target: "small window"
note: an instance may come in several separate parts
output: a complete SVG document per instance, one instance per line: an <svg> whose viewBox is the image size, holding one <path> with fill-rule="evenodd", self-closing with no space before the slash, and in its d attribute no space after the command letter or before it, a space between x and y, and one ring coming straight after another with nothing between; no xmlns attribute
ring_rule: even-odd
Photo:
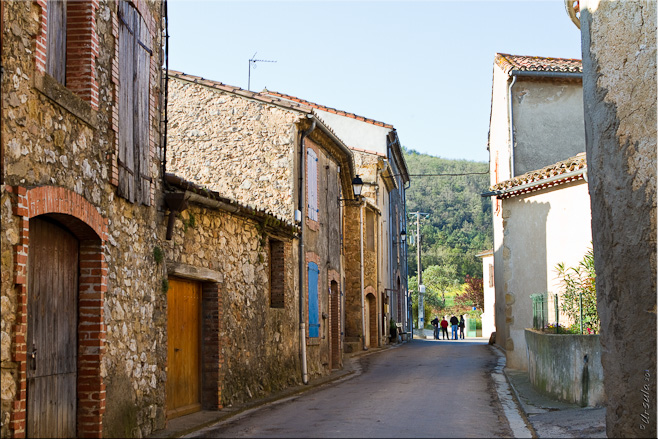
<svg viewBox="0 0 658 439"><path fill-rule="evenodd" d="M493 264L489 264L489 287L494 287L494 268Z"/></svg>
<svg viewBox="0 0 658 439"><path fill-rule="evenodd" d="M269 239L270 291L270 308L285 308L285 247L284 242L273 239Z"/></svg>
<svg viewBox="0 0 658 439"><path fill-rule="evenodd" d="M375 230L376 226L375 221L375 213L367 208L366 213L366 247L368 251L375 251Z"/></svg>
<svg viewBox="0 0 658 439"><path fill-rule="evenodd" d="M118 158L119 174L118 194L131 202L150 205L150 124L150 76L151 36L143 19L132 5L125 1L119 2L119 106L119 154Z"/></svg>
<svg viewBox="0 0 658 439"><path fill-rule="evenodd" d="M60 83L66 85L66 55L67 33L67 4L66 0L49 0L47 4L47 27L46 68L46 72L52 76Z"/></svg>
<svg viewBox="0 0 658 439"><path fill-rule="evenodd" d="M314 221L318 221L318 193L317 182L318 178L317 169L317 164L318 160L316 152L309 148L307 151L307 185L308 199L307 203L308 209L308 218Z"/></svg>

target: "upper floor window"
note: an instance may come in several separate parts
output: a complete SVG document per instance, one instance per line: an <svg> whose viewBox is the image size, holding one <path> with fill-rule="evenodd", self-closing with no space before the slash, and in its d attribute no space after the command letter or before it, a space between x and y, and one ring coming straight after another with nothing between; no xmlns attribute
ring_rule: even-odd
<svg viewBox="0 0 658 439"><path fill-rule="evenodd" d="M308 198L307 202L308 214L309 220L318 221L318 184L317 186L318 175L317 166L318 160L316 152L313 149L307 148L307 186Z"/></svg>
<svg viewBox="0 0 658 439"><path fill-rule="evenodd" d="M60 83L66 85L66 55L67 33L67 0L48 0L47 5L47 27L46 68L46 72L52 76Z"/></svg>
<svg viewBox="0 0 658 439"><path fill-rule="evenodd" d="M150 161L150 83L151 35L143 19L134 7L126 1L120 1L118 5L119 25L119 60L119 125L118 129L119 143L118 165L119 169L118 194L132 202L150 205L150 191L151 181L149 165Z"/></svg>
<svg viewBox="0 0 658 439"><path fill-rule="evenodd" d="M270 308L285 308L285 278L286 274L285 265L285 245L283 241L272 239L269 240L270 287Z"/></svg>

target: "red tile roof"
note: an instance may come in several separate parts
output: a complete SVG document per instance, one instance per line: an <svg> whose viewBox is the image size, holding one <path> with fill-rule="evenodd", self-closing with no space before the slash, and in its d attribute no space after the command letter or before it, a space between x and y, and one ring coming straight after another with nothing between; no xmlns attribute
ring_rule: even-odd
<svg viewBox="0 0 658 439"><path fill-rule="evenodd" d="M583 179L583 175L571 175L563 179L557 178L542 184L542 180L547 180L552 177L557 177L571 173L575 171L587 169L586 157L585 153L581 153L575 156L538 170L532 171L502 182L490 187L490 191L498 193L499 198L507 198L528 192L532 192L543 188L558 185L572 181ZM531 187L526 186L531 185Z"/></svg>
<svg viewBox="0 0 658 439"><path fill-rule="evenodd" d="M393 125L382 122L337 109L325 106L308 101L289 95L265 89L262 93L264 95L269 95L294 102L320 110L351 118L373 124L374 125L383 127L393 129Z"/></svg>
<svg viewBox="0 0 658 439"><path fill-rule="evenodd" d="M495 63L507 74L514 70L519 71L546 72L575 73L582 73L582 61L579 59L553 58L530 56L523 56L497 53L495 57Z"/></svg>

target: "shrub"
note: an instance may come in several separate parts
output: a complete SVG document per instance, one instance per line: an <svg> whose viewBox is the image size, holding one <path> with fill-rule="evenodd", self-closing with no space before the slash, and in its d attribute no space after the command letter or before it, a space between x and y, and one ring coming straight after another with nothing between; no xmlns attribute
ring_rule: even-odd
<svg viewBox="0 0 658 439"><path fill-rule="evenodd" d="M562 263L558 264L556 269L565 287L565 291L562 294L562 302L560 306L561 310L571 318L580 333L580 298L582 293L582 306L583 326L584 332L591 334L595 334L599 332L600 326L600 321L597 310L597 304L595 280L594 258L592 249L589 249L580 263L575 267L567 267Z"/></svg>

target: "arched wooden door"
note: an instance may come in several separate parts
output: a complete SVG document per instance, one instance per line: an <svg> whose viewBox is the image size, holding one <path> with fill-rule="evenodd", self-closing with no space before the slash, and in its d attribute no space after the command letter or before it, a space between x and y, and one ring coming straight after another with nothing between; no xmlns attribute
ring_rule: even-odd
<svg viewBox="0 0 658 439"><path fill-rule="evenodd" d="M77 353L79 242L72 234L54 222L38 217L29 220L30 242L28 261L28 302L27 347L28 351L27 374L27 420L26 425L28 437L76 437L77 387Z"/></svg>

